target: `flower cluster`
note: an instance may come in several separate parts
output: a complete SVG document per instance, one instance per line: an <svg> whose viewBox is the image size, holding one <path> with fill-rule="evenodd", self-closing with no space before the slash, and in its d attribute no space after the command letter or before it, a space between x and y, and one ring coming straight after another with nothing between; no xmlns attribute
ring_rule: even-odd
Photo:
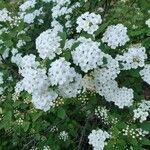
<svg viewBox="0 0 150 150"><path fill-rule="evenodd" d="M139 105L137 109L133 110L134 114L134 120L140 119L138 120L141 122L142 122L148 119L146 118L149 116L150 110L150 101L143 100Z"/></svg>
<svg viewBox="0 0 150 150"><path fill-rule="evenodd" d="M102 131L101 129L97 130L92 130L92 131L88 137L89 141L89 144L93 146L93 150L103 150L106 144L107 144L106 139L110 138L111 137L106 131Z"/></svg>
<svg viewBox="0 0 150 150"><path fill-rule="evenodd" d="M1 86L4 82L3 79L3 74L4 73L0 72L0 95L2 94L4 90L2 86L1 88Z"/></svg>
<svg viewBox="0 0 150 150"><path fill-rule="evenodd" d="M129 38L127 34L127 28L122 24L118 24L116 25L112 25L108 27L106 31L103 35L102 41L108 44L108 46L109 46L113 49L117 48L118 46L122 46L126 44L127 41L128 43L129 39Z"/></svg>
<svg viewBox="0 0 150 150"><path fill-rule="evenodd" d="M105 108L107 107L102 107L98 106L95 110L95 114L98 118L102 119L102 121L106 124L110 123L109 122L108 117L108 113L109 111Z"/></svg>
<svg viewBox="0 0 150 150"><path fill-rule="evenodd" d="M79 34L82 30L88 33L89 34L93 34L99 27L99 26L102 22L101 16L99 15L97 15L94 13L85 12L85 13L78 17L77 20L77 25L78 25L76 29Z"/></svg>
<svg viewBox="0 0 150 150"><path fill-rule="evenodd" d="M140 74L143 80L149 84L150 84L150 64L146 64L144 67L144 69L140 71Z"/></svg>
<svg viewBox="0 0 150 150"><path fill-rule="evenodd" d="M57 32L56 28L52 29L49 29L41 33L37 39L36 40L36 48L38 51L39 55L42 59L49 58L51 60L57 55L55 54L60 54L62 52L60 47L60 43L61 39L58 35L58 31ZM60 29L57 30L62 31L61 30L61 27Z"/></svg>
<svg viewBox="0 0 150 150"><path fill-rule="evenodd" d="M66 131L62 131L61 133L60 131L59 138L60 139L64 141L66 141L69 137L67 132Z"/></svg>
<svg viewBox="0 0 150 150"><path fill-rule="evenodd" d="M73 62L77 65L79 65L80 66L82 71L87 72L90 70L94 69L95 68L99 65L103 64L102 57L103 59L103 54L99 48L100 44L101 43L95 42L94 42L90 39L86 39L74 50L76 51L72 51Z"/></svg>
<svg viewBox="0 0 150 150"><path fill-rule="evenodd" d="M146 50L145 47L141 47L137 48L133 47L134 48L129 48L127 53L126 51L123 55L118 55L116 58L121 64L123 67L122 69L124 70L137 69L139 67L143 67L145 65L145 61L147 58Z"/></svg>
<svg viewBox="0 0 150 150"><path fill-rule="evenodd" d="M41 109L42 109L45 111L47 111L53 104L53 102L51 102L57 98L57 94L52 90L48 89L50 84L48 77L46 74L46 70L44 69L38 68L39 64L39 62L35 61L35 57L36 58L34 55L30 54L31 55L27 55L21 58L19 69L20 74L23 76L23 79L17 83L16 87L15 88L16 92L19 93L24 90L31 94L32 94L32 101L36 108Z"/></svg>
<svg viewBox="0 0 150 150"><path fill-rule="evenodd" d="M150 29L150 19L149 19L148 20L147 19L145 23Z"/></svg>
<svg viewBox="0 0 150 150"><path fill-rule="evenodd" d="M20 11L24 12L29 9L34 8L36 3L36 0L27 0L27 1L20 5L19 7Z"/></svg>
<svg viewBox="0 0 150 150"><path fill-rule="evenodd" d="M133 139L138 138L139 140L143 140L142 139L145 135L149 134L149 132L144 130L140 128L135 128L137 129L131 128L128 124L125 129L122 130L123 135L125 136L129 136L133 138Z"/></svg>
<svg viewBox="0 0 150 150"><path fill-rule="evenodd" d="M76 73L74 69L75 68L70 67L71 64L68 62L62 57L63 58L60 58L51 63L51 67L49 69L49 78L52 85L61 85L66 84L72 82L73 82L74 79L76 75Z"/></svg>
<svg viewBox="0 0 150 150"><path fill-rule="evenodd" d="M0 9L0 14L1 18L0 16L0 22L2 22L11 21L10 12L5 8L1 10Z"/></svg>

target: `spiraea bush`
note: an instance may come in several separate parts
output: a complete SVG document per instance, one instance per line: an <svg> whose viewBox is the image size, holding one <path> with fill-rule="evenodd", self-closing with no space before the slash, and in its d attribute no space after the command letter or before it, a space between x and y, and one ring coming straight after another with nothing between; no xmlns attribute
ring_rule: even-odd
<svg viewBox="0 0 150 150"><path fill-rule="evenodd" d="M148 150L150 145L149 135L150 127L149 115L150 109L150 5L150 0L16 0L12 1L6 0L1 0L0 3L0 150L88 150L92 149L97 150Z"/></svg>

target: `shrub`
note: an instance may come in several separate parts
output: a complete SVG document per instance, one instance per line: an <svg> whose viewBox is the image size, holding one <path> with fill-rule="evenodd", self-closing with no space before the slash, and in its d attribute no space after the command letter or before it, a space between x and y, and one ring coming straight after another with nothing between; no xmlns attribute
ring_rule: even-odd
<svg viewBox="0 0 150 150"><path fill-rule="evenodd" d="M149 99L150 89L150 22L149 15L150 13L148 0L108 0L33 0L10 2L1 0L0 5L0 90L1 97L0 106L0 149L17 149L21 150L30 149L72 150L76 149L113 150L138 150L147 149L150 144L149 138L150 120L149 122L150 103Z"/></svg>

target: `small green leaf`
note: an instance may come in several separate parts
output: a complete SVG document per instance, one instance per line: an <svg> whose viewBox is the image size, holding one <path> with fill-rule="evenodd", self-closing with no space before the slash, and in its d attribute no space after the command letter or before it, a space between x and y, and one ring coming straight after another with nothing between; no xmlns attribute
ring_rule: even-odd
<svg viewBox="0 0 150 150"><path fill-rule="evenodd" d="M141 142L143 146L144 145L149 145L150 147L150 140L144 137Z"/></svg>
<svg viewBox="0 0 150 150"><path fill-rule="evenodd" d="M71 48L72 51L76 49L74 48L77 48L80 44L80 42L77 42L73 44Z"/></svg>
<svg viewBox="0 0 150 150"><path fill-rule="evenodd" d="M62 119L64 119L66 115L66 113L64 109L63 108L59 108L61 109L58 109L57 114L58 117Z"/></svg>
<svg viewBox="0 0 150 150"><path fill-rule="evenodd" d="M22 124L23 129L25 132L29 129L30 123L31 122L23 122L23 126Z"/></svg>
<svg viewBox="0 0 150 150"><path fill-rule="evenodd" d="M35 122L42 114L42 112L36 112L38 113L33 113L32 117L32 121Z"/></svg>
<svg viewBox="0 0 150 150"><path fill-rule="evenodd" d="M58 34L62 40L61 40L60 44L61 42L61 48L64 48L67 37L66 33L64 32L59 32Z"/></svg>
<svg viewBox="0 0 150 150"><path fill-rule="evenodd" d="M142 129L148 131L150 131L150 121L146 121L142 123L141 126Z"/></svg>

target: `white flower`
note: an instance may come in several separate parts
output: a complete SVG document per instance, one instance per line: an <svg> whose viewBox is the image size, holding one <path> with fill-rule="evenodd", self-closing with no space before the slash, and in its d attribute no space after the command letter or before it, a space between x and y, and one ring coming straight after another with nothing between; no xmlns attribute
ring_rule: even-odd
<svg viewBox="0 0 150 150"><path fill-rule="evenodd" d="M82 71L87 72L90 70L94 69L95 68L99 65L103 64L103 54L99 48L100 44L101 43L95 42L91 41L93 40L88 39L83 42L81 43L80 44L75 50L75 51L72 52L73 61L75 64L80 66Z"/></svg>
<svg viewBox="0 0 150 150"><path fill-rule="evenodd" d="M28 9L35 7L36 1L37 0L29 0L25 1L22 5L19 6L20 11L26 11Z"/></svg>
<svg viewBox="0 0 150 150"><path fill-rule="evenodd" d="M78 74L76 74L74 81L70 83L66 84L65 84L58 86L59 95L66 98L76 97L78 93L79 94L80 93L83 85L82 82L82 76Z"/></svg>
<svg viewBox="0 0 150 150"><path fill-rule="evenodd" d="M38 51L39 55L42 59L49 58L51 61L56 55L57 54L61 54L62 51L60 47L60 43L61 39L58 35L58 33L59 32L55 31L55 27L54 29L49 29L41 33L39 37L36 40L36 48Z"/></svg>
<svg viewBox="0 0 150 150"><path fill-rule="evenodd" d="M103 150L106 144L107 144L106 140L111 137L106 131L102 131L101 129L97 130L92 130L92 131L88 137L89 141L89 144L92 145L94 150Z"/></svg>
<svg viewBox="0 0 150 150"><path fill-rule="evenodd" d="M106 93L108 94L104 96L107 101L111 101L115 103L115 106L116 104L119 108L123 109L124 107L128 107L132 105L134 96L133 94L133 90L131 89L125 88L127 87L121 87L123 88L118 88L114 91L110 92L112 93Z"/></svg>
<svg viewBox="0 0 150 150"><path fill-rule="evenodd" d="M150 18L148 20L147 19L145 23L150 29Z"/></svg>
<svg viewBox="0 0 150 150"><path fill-rule="evenodd" d="M144 69L140 71L140 74L143 80L149 84L150 84L150 64L146 64L144 67Z"/></svg>
<svg viewBox="0 0 150 150"><path fill-rule="evenodd" d="M6 8L2 8L4 9L0 10L0 22L12 21L11 20L10 13Z"/></svg>
<svg viewBox="0 0 150 150"><path fill-rule="evenodd" d="M133 111L134 113L134 120L140 119L138 120L141 122L142 122L148 119L146 118L149 116L150 110L150 101L142 100L143 101L139 104L138 108Z"/></svg>
<svg viewBox="0 0 150 150"><path fill-rule="evenodd" d="M55 101L58 95L57 94L57 93L52 90L48 89L50 90L46 91L43 93L37 94L39 93L35 94L37 93L33 93L32 100L32 102L35 107L35 108L40 109L46 111L47 111L54 105L54 101Z"/></svg>
<svg viewBox="0 0 150 150"><path fill-rule="evenodd" d="M19 17L23 17L24 22L29 24L34 23L35 18L40 15L42 14L42 8L38 9L40 10L36 10L31 13L28 13L22 16Z"/></svg>
<svg viewBox="0 0 150 150"><path fill-rule="evenodd" d="M77 25L78 25L76 29L78 33L79 31L79 34L82 30L88 33L88 34L92 34L97 30L99 26L102 22L101 16L99 15L94 14L96 13L91 13L87 12L78 17L77 21Z"/></svg>
<svg viewBox="0 0 150 150"><path fill-rule="evenodd" d="M4 75L1 71L0 73L0 85L4 83L3 76ZM4 88L0 86L0 95L2 95L4 90Z"/></svg>
<svg viewBox="0 0 150 150"><path fill-rule="evenodd" d="M109 46L113 49L117 48L118 46L122 46L126 44L127 41L128 43L129 39L129 38L127 34L127 27L125 27L125 26L121 24L116 24L118 25L113 25L109 26L103 35L102 42L109 44L107 45Z"/></svg>
<svg viewBox="0 0 150 150"><path fill-rule="evenodd" d="M49 73L48 73L50 81L52 85L60 85L67 84L74 81L75 76L76 78L76 73L74 69L75 68L70 67L71 63L66 61L65 60L64 58L60 58L51 63L51 67L49 69Z"/></svg>
<svg viewBox="0 0 150 150"><path fill-rule="evenodd" d="M61 133L60 131L59 138L60 139L64 141L66 141L68 138L69 137L67 132L66 131L62 131Z"/></svg>
<svg viewBox="0 0 150 150"><path fill-rule="evenodd" d="M129 70L133 68L133 69L137 69L139 67L143 67L145 65L145 61L147 58L146 49L144 47L140 47L136 48L132 47L134 48L129 48L127 53L126 51L123 55L117 55L116 60L118 60L121 64L123 67L122 71L123 70Z"/></svg>

